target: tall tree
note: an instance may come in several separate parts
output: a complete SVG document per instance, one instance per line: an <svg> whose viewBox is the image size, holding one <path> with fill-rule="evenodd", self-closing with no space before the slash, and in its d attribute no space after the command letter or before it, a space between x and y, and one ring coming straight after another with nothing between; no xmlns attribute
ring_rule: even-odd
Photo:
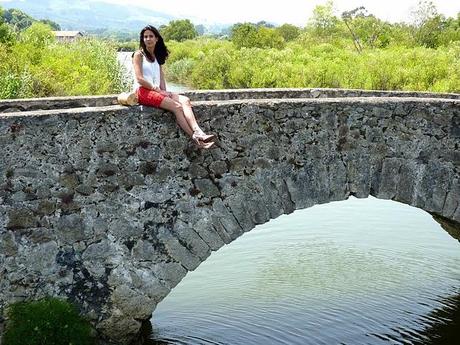
<svg viewBox="0 0 460 345"><path fill-rule="evenodd" d="M419 27L431 19L439 15L438 11L434 3L430 0L419 0L415 8L411 12L412 21L415 26Z"/></svg>
<svg viewBox="0 0 460 345"><path fill-rule="evenodd" d="M197 38L198 34L196 29L192 22L188 19L184 19L182 20L177 20L171 21L166 25L160 26L160 31L165 41L174 40L180 42L184 41L188 39L192 39Z"/></svg>
<svg viewBox="0 0 460 345"><path fill-rule="evenodd" d="M373 15L368 13L365 7L361 6L350 11L346 11L342 13L342 18L352 38L355 47L358 52L362 52L365 47L374 48L378 46L381 47L388 43L381 39L385 28L385 23Z"/></svg>
<svg viewBox="0 0 460 345"><path fill-rule="evenodd" d="M258 41L257 32L257 28L254 24L250 23L239 23L232 26L231 31L231 40L238 48L247 47L253 47L257 46L257 39Z"/></svg>
<svg viewBox="0 0 460 345"><path fill-rule="evenodd" d="M4 11L2 7L0 5L0 43L7 44L11 43L12 42L14 37L12 31L7 23L5 23L4 16L5 11Z"/></svg>
<svg viewBox="0 0 460 345"><path fill-rule="evenodd" d="M446 26L446 20L444 16L439 14L437 8L431 0L419 0L416 8L412 11L413 23L414 27L413 34L417 44L431 48L435 48L439 46L441 38L442 32Z"/></svg>
<svg viewBox="0 0 460 345"><path fill-rule="evenodd" d="M53 34L50 26L40 22L35 22L29 27L21 33L20 37L22 41L26 43L31 44L36 48L42 48L49 43L55 40L55 35Z"/></svg>
<svg viewBox="0 0 460 345"><path fill-rule="evenodd" d="M50 26L54 31L60 31L61 29L60 25L53 21L48 19L41 19L40 22L45 24L46 25Z"/></svg>
<svg viewBox="0 0 460 345"><path fill-rule="evenodd" d="M334 4L332 0L328 0L325 5L319 5L314 8L312 17L309 20L308 26L314 29L315 33L321 36L328 36L332 34L335 30L340 20L334 15Z"/></svg>
<svg viewBox="0 0 460 345"><path fill-rule="evenodd" d="M36 21L36 20L24 12L20 10L12 8L5 11L4 17L6 22L12 26L15 30L20 31L25 29L32 25L32 23Z"/></svg>
<svg viewBox="0 0 460 345"><path fill-rule="evenodd" d="M291 41L297 38L300 34L300 30L297 26L290 24L287 24L287 23L275 28L284 39L287 42Z"/></svg>
<svg viewBox="0 0 460 345"><path fill-rule="evenodd" d="M195 26L196 31L199 36L205 35L204 34L206 31L206 29L204 25L203 24L199 24Z"/></svg>
<svg viewBox="0 0 460 345"><path fill-rule="evenodd" d="M235 45L236 47L240 48L244 47L249 48L255 47L260 48L283 48L285 44L284 40L280 33L274 28L269 28L265 26L257 26L257 24L247 23L241 23L233 25L231 32L231 40Z"/></svg>

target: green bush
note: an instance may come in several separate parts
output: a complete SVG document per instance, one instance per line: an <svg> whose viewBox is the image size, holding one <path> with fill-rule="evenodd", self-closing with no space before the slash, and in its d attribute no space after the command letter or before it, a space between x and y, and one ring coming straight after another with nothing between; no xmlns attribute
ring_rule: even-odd
<svg viewBox="0 0 460 345"><path fill-rule="evenodd" d="M237 47L232 42L210 39L171 44L171 56L166 65L168 79L180 84L188 85L198 89L244 88L291 87L314 87L375 89L382 90L404 90L446 92L460 92L460 44L454 42L448 46L435 49L420 47L390 46L383 48L365 49L359 54L348 41L326 42L307 40L305 35L301 35L295 40L287 43L285 49L250 47Z"/></svg>
<svg viewBox="0 0 460 345"><path fill-rule="evenodd" d="M187 85L189 82L190 76L194 66L195 62L192 58L185 58L183 59L177 60L172 63L168 65L168 80L172 82L179 82L179 81L183 84Z"/></svg>
<svg viewBox="0 0 460 345"><path fill-rule="evenodd" d="M121 92L127 88L124 81L123 72L117 61L116 50L114 43L89 38L85 38L69 43L60 43L55 41L48 26L37 22L20 34L20 39L10 45L0 44L0 98L14 98L108 94Z"/></svg>
<svg viewBox="0 0 460 345"><path fill-rule="evenodd" d="M53 298L46 298L38 301L15 303L8 307L6 328L3 340L3 345L87 345L94 344L94 340L91 335L91 325L81 317L75 307L69 303L65 301Z"/></svg>

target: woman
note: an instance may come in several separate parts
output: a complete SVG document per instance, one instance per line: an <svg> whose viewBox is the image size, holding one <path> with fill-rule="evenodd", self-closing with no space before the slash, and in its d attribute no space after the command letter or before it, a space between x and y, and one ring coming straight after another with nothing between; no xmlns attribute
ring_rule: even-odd
<svg viewBox="0 0 460 345"><path fill-rule="evenodd" d="M135 83L134 87L137 93L139 104L165 109L173 112L179 125L193 140L199 148L211 148L214 144L215 135L206 135L197 124L191 105L189 98L185 96L166 91L166 86L162 66L167 58L169 53L159 32L155 27L148 25L140 31L140 50L136 51L133 56L133 61L135 77Z"/></svg>

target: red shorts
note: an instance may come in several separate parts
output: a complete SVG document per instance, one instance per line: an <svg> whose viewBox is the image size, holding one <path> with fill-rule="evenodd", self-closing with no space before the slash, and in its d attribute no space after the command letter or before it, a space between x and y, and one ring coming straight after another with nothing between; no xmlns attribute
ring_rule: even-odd
<svg viewBox="0 0 460 345"><path fill-rule="evenodd" d="M161 103L166 96L163 94L143 87L139 87L137 91L138 99L138 103L142 105L150 106L154 107L159 108Z"/></svg>

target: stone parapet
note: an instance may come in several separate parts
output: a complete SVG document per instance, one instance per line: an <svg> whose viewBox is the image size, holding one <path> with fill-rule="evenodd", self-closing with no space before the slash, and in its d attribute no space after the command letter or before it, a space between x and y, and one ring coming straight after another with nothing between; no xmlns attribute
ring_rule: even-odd
<svg viewBox="0 0 460 345"><path fill-rule="evenodd" d="M406 97L429 98L460 99L460 94L401 91L356 90L354 89L325 89L319 88L291 89L286 88L282 89L244 89L222 90L195 90L182 93L187 96L193 101L237 100L248 99L267 99L306 98L334 98L357 97ZM0 100L0 113L18 112L40 110L66 109L71 108L82 108L108 106L117 104L117 95L105 95L103 96L88 96L58 97L27 99L22 99Z"/></svg>

